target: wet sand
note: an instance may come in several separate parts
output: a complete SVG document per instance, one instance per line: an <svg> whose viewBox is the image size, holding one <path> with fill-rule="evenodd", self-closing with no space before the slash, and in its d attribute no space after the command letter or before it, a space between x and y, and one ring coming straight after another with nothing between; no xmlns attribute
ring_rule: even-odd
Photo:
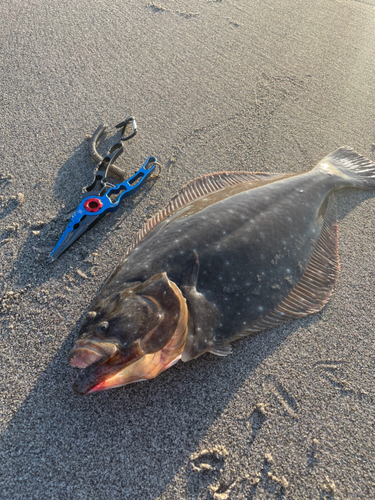
<svg viewBox="0 0 375 500"><path fill-rule="evenodd" d="M1 114L0 137L0 383L0 498L9 499L256 499L269 498L354 499L375 497L374 450L375 393L374 388L375 192L348 191L339 195L341 273L333 297L321 313L235 342L232 355L222 359L209 354L189 363L179 363L154 380L81 398L70 389L76 371L66 363L83 314L144 220L163 207L185 182L205 173L226 170L302 172L339 146L346 145L375 160L374 105L375 1L230 0L86 1L3 0L0 6L0 90ZM132 174L152 154L165 166L159 179L150 183L89 231L51 266L47 259L80 200L81 188L91 182L94 166L88 155L86 138L102 121L114 125L131 114L137 118L140 134L127 144L118 165ZM110 139L100 146L104 153Z"/></svg>

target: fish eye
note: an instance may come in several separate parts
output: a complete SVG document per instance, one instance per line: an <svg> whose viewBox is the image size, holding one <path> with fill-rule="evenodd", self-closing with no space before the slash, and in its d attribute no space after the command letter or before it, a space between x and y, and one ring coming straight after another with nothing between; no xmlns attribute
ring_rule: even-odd
<svg viewBox="0 0 375 500"><path fill-rule="evenodd" d="M110 324L106 321L104 321L100 323L97 329L97 333L103 333L108 329L109 325Z"/></svg>

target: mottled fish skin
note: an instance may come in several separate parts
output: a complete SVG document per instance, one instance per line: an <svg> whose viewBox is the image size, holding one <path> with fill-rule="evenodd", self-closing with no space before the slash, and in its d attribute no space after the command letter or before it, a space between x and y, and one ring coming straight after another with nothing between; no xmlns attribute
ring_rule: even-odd
<svg viewBox="0 0 375 500"><path fill-rule="evenodd" d="M305 174L289 177L258 187L250 182L247 190L217 201L217 193L207 196L208 201L212 196L214 203L202 208L199 200L182 209L160 224L141 241L136 249L125 260L111 281L104 288L102 293L124 283L146 280L153 275L164 271L177 286L181 286L182 269L193 250L199 255L199 273L197 291L216 307L220 314L220 322L215 331L203 334L200 348L205 351L205 345L212 347L227 343L266 312L276 307L298 282L311 256L322 227L329 193L339 186L341 179L327 174L317 169ZM222 194L230 194L235 188L225 188Z"/></svg>
<svg viewBox="0 0 375 500"><path fill-rule="evenodd" d="M324 159L310 172L300 174L246 181L198 196L172 213L149 231L115 270L103 287L96 301L108 299L125 288L149 279L163 272L180 289L187 302L189 317L189 329L182 359L186 361L211 350L219 355L221 348L241 336L266 327L259 323L286 300L302 281L304 274L311 264L312 257L319 251L320 261L337 262L335 241L325 244L327 220L332 227L335 220L333 191L350 186L369 190L375 187L375 164L347 148L341 148ZM333 282L337 276L326 278L323 270L312 268L311 290L305 286L307 296L319 295L319 286L329 279ZM331 287L319 302L319 310L330 297ZM308 306L302 314L296 312L293 317L309 314Z"/></svg>

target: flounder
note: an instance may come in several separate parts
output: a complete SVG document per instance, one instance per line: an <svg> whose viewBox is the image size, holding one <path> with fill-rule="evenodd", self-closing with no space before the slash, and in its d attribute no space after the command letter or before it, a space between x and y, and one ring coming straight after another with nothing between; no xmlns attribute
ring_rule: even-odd
<svg viewBox="0 0 375 500"><path fill-rule="evenodd" d="M334 192L340 188L354 187L364 189L375 189L375 164L349 148L343 147L323 159L310 172L294 175L241 172L226 172L207 175L190 182L166 207L144 224L122 261L110 276L95 299L80 329L80 334L69 356L71 365L82 369L73 385L74 392L83 395L155 377L181 359L186 362L208 352L222 356L231 353L230 343L239 338L321 310L331 296L338 274L337 228Z"/></svg>

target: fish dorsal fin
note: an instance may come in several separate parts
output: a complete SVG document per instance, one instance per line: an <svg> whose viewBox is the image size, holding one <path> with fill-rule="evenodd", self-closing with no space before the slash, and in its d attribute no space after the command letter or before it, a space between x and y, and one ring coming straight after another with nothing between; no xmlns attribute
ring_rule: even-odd
<svg viewBox="0 0 375 500"><path fill-rule="evenodd" d="M292 290L280 304L261 318L252 323L246 331L239 334L239 337L277 326L291 319L304 317L313 313L320 311L329 300L338 277L339 270L338 249L338 228L336 215L337 207L335 198L332 196L328 204L322 229L314 251L300 280Z"/></svg>
<svg viewBox="0 0 375 500"><path fill-rule="evenodd" d="M173 197L167 206L147 221L139 231L125 254L125 258L149 232L160 223L176 211L194 201L209 194L216 192L227 187L245 183L258 183L277 178L285 177L285 174L276 174L238 171L236 172L223 172L204 175L187 183L186 185L182 187L181 191Z"/></svg>

